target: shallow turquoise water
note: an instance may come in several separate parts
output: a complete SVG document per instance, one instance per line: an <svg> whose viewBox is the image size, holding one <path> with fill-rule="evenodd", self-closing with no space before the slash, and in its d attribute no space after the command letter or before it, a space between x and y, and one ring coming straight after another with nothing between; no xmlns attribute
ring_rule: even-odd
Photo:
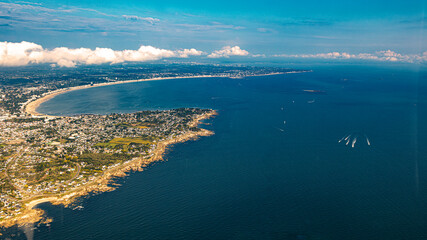
<svg viewBox="0 0 427 240"><path fill-rule="evenodd" d="M38 110L43 113L69 115L83 113L132 112L145 109L166 109L180 107L216 108L220 114L205 127L214 131L216 135L173 146L167 153L165 162L156 163L141 173L133 173L126 178L116 180L123 185L115 191L82 199L83 210L73 210L47 204L40 205L54 220L50 227L43 226L34 230L34 239L427 239L427 153L426 108L427 92L426 73L418 70L352 66L314 68L314 72L239 79L217 78L185 79L145 82L87 89L65 93L42 105ZM358 138L354 148L338 140L348 134ZM303 92L307 89L321 90L325 93ZM371 145L367 144L365 136L369 138Z"/></svg>

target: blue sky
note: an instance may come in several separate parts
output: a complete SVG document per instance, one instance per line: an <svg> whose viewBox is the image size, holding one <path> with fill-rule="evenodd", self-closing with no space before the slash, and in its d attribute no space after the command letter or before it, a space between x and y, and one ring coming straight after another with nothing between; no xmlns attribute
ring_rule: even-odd
<svg viewBox="0 0 427 240"><path fill-rule="evenodd" d="M257 1L234 1L228 0L210 1L190 0L174 1L168 0L156 1L105 0L93 1L45 0L41 1L0 1L0 41L17 42L26 41L36 43L47 49L58 47L78 48L82 47L91 48L102 47L116 50L137 49L142 45L149 45L164 49L188 49L193 48L207 53L220 49L225 46L238 46L253 55L267 56L314 55L319 53L344 52L352 54L371 53L389 50L402 54L422 55L427 50L425 24L426 1L418 0L404 1L400 0L316 1L312 0L276 1L269 0Z"/></svg>

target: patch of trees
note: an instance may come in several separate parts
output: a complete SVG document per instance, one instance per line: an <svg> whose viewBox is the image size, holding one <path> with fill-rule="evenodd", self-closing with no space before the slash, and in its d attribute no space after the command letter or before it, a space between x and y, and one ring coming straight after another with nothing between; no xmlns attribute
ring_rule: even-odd
<svg viewBox="0 0 427 240"><path fill-rule="evenodd" d="M14 118L6 120L7 122L22 123L29 123L33 122L44 121L44 118Z"/></svg>

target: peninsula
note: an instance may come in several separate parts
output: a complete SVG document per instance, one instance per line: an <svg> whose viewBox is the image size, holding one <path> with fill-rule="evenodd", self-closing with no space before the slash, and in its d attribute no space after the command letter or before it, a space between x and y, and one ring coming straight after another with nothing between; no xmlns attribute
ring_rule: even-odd
<svg viewBox="0 0 427 240"><path fill-rule="evenodd" d="M213 109L184 108L162 111L144 111L126 114L62 116L51 116L39 113L37 109L40 104L65 92L88 88L135 82L185 78L195 78L218 77L239 78L291 73L296 73L293 69L232 66L171 65L137 66L110 66L106 69L89 67L67 70L59 69L52 71L48 69L12 71L2 73L0 79L0 227L18 226L42 221L45 217L43 211L34 207L40 203L47 202L69 206L77 198L92 192L110 191L114 189L113 178L123 176L130 171L141 171L153 162L161 160L166 148L172 144L195 139L199 137L212 135L213 132L198 127L202 120L207 119L217 114Z"/></svg>
<svg viewBox="0 0 427 240"><path fill-rule="evenodd" d="M195 139L201 136L210 136L213 132L197 127L201 120L209 118L217 113L213 110L190 108L183 108L174 110L158 111L143 111L129 114L85 115L69 117L60 117L48 116L32 112L36 117L12 118L0 122L0 137L2 141L0 148L1 163L0 226L7 227L29 223L37 222L43 219L43 211L39 209L33 209L38 203L47 202L68 206L78 197L93 192L111 191L115 188L110 184L113 178L123 176L130 171L141 171L151 163L161 160L165 149L171 144ZM51 97L53 95L47 95L44 99Z"/></svg>

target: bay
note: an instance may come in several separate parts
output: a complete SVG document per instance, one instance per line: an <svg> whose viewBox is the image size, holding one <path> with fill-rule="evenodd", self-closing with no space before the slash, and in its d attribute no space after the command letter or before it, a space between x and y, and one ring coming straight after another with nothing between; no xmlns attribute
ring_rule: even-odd
<svg viewBox="0 0 427 240"><path fill-rule="evenodd" d="M56 115L123 113L147 110L187 107L211 108L218 110L219 115L201 127L215 131L215 135L172 146L165 156L165 161L154 164L143 172L132 174L116 181L122 185L115 191L81 199L79 203L84 209L77 210L44 204L38 205L54 220L51 225L36 228L33 233L34 239L332 239L427 239L427 149L426 112L427 95L426 72L421 69L375 66L316 66L312 72L237 79L221 78L204 78L155 81L124 84L86 89L64 93L41 105L38 112ZM25 239L25 235L18 233L17 238Z"/></svg>

